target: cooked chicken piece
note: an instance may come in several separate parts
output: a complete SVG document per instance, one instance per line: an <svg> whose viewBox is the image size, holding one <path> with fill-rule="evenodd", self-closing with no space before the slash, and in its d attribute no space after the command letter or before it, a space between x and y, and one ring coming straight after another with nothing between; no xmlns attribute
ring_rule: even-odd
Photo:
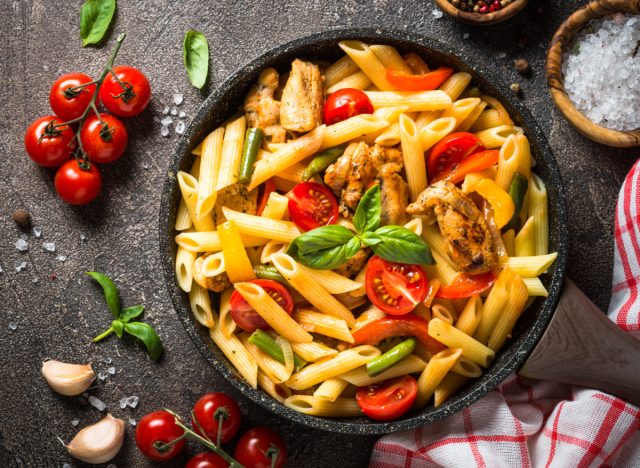
<svg viewBox="0 0 640 468"><path fill-rule="evenodd" d="M370 148L363 142L349 144L343 155L325 171L325 182L340 198L340 211L345 216L349 216L349 210L354 211L367 189L377 180L381 187L382 224L402 224L406 219L405 209L407 205L409 196L408 186L399 174L403 166L401 151L391 148L386 149L377 145Z"/></svg>
<svg viewBox="0 0 640 468"><path fill-rule="evenodd" d="M280 124L280 111L281 103L273 98L279 84L279 79L278 72L272 68L268 68L261 72L256 83L249 92L245 100L244 107L249 127L260 127L265 131L265 142L281 143L286 141L286 131Z"/></svg>
<svg viewBox="0 0 640 468"><path fill-rule="evenodd" d="M220 224L226 221L222 211L222 207L226 207L236 211L252 214L256 214L257 205L258 189L248 191L245 185L236 183L218 191L215 206L214 204L213 216L215 224Z"/></svg>
<svg viewBox="0 0 640 468"><path fill-rule="evenodd" d="M335 269L336 272L344 276L352 278L363 268L369 257L369 249L364 248L360 250L350 259L345 263L339 267Z"/></svg>
<svg viewBox="0 0 640 468"><path fill-rule="evenodd" d="M216 292L221 292L233 285L230 281L226 272L221 273L211 277L206 277L207 285L207 289Z"/></svg>
<svg viewBox="0 0 640 468"><path fill-rule="evenodd" d="M319 67L311 63L297 59L292 62L291 72L282 93L280 112L280 120L283 127L287 130L295 132L307 132L322 124L323 94L323 79Z"/></svg>
<svg viewBox="0 0 640 468"><path fill-rule="evenodd" d="M414 215L428 215L435 212L441 233L446 242L451 259L463 270L472 274L484 273L490 270L498 262L490 231L481 211L470 198L454 185L448 182L440 181L430 186L421 193L416 201L407 207L407 213Z"/></svg>

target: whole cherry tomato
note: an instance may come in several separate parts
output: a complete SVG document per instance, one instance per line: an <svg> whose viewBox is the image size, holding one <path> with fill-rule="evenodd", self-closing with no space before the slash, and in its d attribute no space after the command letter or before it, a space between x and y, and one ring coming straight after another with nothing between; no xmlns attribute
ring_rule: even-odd
<svg viewBox="0 0 640 468"><path fill-rule="evenodd" d="M46 116L38 119L29 126L26 131L24 140L26 152L32 160L38 164L45 167L56 167L61 165L71 157L74 148L73 141L74 133L72 129L66 125L54 128L55 125L63 122L55 116Z"/></svg>
<svg viewBox="0 0 640 468"><path fill-rule="evenodd" d="M203 452L192 457L186 465L185 468L228 468L230 464L218 455L212 452Z"/></svg>
<svg viewBox="0 0 640 468"><path fill-rule="evenodd" d="M107 75L100 89L99 95L105 107L112 113L118 116L125 117L131 117L140 114L147 106L150 101L151 95L151 87L145 75L136 68L128 66L118 66L113 69L115 76L111 73Z"/></svg>
<svg viewBox="0 0 640 468"><path fill-rule="evenodd" d="M359 388L356 394L356 399L364 414L370 418L376 420L387 421L399 418L409 410L415 401L417 394L417 381L412 377L406 374L406 376Z"/></svg>
<svg viewBox="0 0 640 468"><path fill-rule="evenodd" d="M183 439L167 447L163 446L183 436L184 431L175 424L175 420L173 415L166 411L156 411L144 416L138 423L136 429L136 443L141 452L150 459L158 461L165 461L173 458L179 454L184 447L185 443Z"/></svg>
<svg viewBox="0 0 640 468"><path fill-rule="evenodd" d="M396 315L401 315L409 313L420 302L426 297L428 286L428 280L425 273L419 266L388 261L374 255L368 263L365 279L365 286L367 294L373 304L387 314Z"/></svg>
<svg viewBox="0 0 640 468"><path fill-rule="evenodd" d="M102 180L100 172L96 165L92 164L86 169L81 168L75 159L71 159L59 168L55 176L54 183L57 192L61 199L70 204L77 205L86 204L92 201L98 194L101 188Z"/></svg>
<svg viewBox="0 0 640 468"><path fill-rule="evenodd" d="M240 294L239 292L234 290L230 299L230 313L232 318L237 325L244 330L251 333L257 329L268 329L269 325ZM288 290L281 284L278 281L263 279L250 280L250 282L262 287L266 292L270 296L289 314L291 314L294 306L292 297Z"/></svg>
<svg viewBox="0 0 640 468"><path fill-rule="evenodd" d="M107 163L115 161L121 157L126 148L128 140L128 134L125 126L117 117L102 112L99 119L96 115L91 115L85 121L81 129L79 136L86 154L91 161L99 163Z"/></svg>
<svg viewBox="0 0 640 468"><path fill-rule="evenodd" d="M304 182L296 185L290 194L288 204L288 209L291 219L298 227L304 231L308 231L329 224L333 224L337 222L339 209L337 200L332 191L324 185L314 182Z"/></svg>
<svg viewBox="0 0 640 468"><path fill-rule="evenodd" d="M221 432L221 442L225 443L231 440L236 434L240 426L241 420L241 412L239 407L235 401L225 393L219 392L212 392L204 395L198 400L194 406L193 411L195 418L192 422L192 426L195 432L202 435L199 425L208 437L216 443L218 436L218 432ZM224 415L224 419L221 425L219 425L219 415Z"/></svg>
<svg viewBox="0 0 640 468"><path fill-rule="evenodd" d="M469 155L486 149L478 138L474 134L465 132L457 132L446 136L435 145L430 152L428 158L428 171L429 181L443 179L442 173L448 174L454 166L458 164Z"/></svg>
<svg viewBox="0 0 640 468"><path fill-rule="evenodd" d="M258 427L248 431L241 437L236 446L234 456L235 459L247 468L280 468L284 466L286 462L287 456L286 446L284 440L277 434L269 429Z"/></svg>
<svg viewBox="0 0 640 468"><path fill-rule="evenodd" d="M359 114L371 114L374 110L373 106L368 96L362 91L350 88L344 88L329 95L326 100L324 108L324 123L330 125L342 121Z"/></svg>
<svg viewBox="0 0 640 468"><path fill-rule="evenodd" d="M85 74L81 73L70 73L61 76L55 81L51 88L49 98L51 107L55 114L65 121L73 120L81 116L89 104L96 89L96 84L91 84L80 88L78 87L93 82L92 78Z"/></svg>

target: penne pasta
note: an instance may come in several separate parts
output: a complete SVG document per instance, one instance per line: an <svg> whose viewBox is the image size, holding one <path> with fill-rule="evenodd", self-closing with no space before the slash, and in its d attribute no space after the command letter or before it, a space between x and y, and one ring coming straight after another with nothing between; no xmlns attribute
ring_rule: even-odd
<svg viewBox="0 0 640 468"><path fill-rule="evenodd" d="M534 233L535 255L543 255L548 253L549 234L548 217L548 211L547 190L542 180L536 174L531 174L528 193L529 205L529 215L534 217Z"/></svg>
<svg viewBox="0 0 640 468"><path fill-rule="evenodd" d="M528 293L527 288L520 276L516 275L509 286L509 297L507 305L498 319L492 331L488 341L488 346L495 351L499 350L504 344L509 336L517 320L524 309L525 304L528 298Z"/></svg>
<svg viewBox="0 0 640 468"><path fill-rule="evenodd" d="M454 118L456 122L456 128L461 125L463 121L467 118L480 103L481 99L472 97L470 98L461 99L453 102L451 106L443 111L440 117L443 118Z"/></svg>
<svg viewBox="0 0 640 468"><path fill-rule="evenodd" d="M367 44L356 40L345 40L338 43L339 47L351 58L378 89L383 90L391 90L395 88L386 80L386 68Z"/></svg>
<svg viewBox="0 0 640 468"><path fill-rule="evenodd" d="M346 55L328 67L324 72L324 84L326 89L327 89L350 75L351 75L359 70L358 66L353 61L349 56Z"/></svg>
<svg viewBox="0 0 640 468"><path fill-rule="evenodd" d="M195 209L195 217L201 218L210 213L212 210L216 200L216 181L222 156L222 149L224 133L225 129L221 127L210 133L205 139L203 143L200 168L198 180L198 187L196 204Z"/></svg>
<svg viewBox="0 0 640 468"><path fill-rule="evenodd" d="M480 114L475 122L470 129L472 132L476 132L487 129L496 127L507 124L507 122L503 122L501 118L500 114L497 110L493 109L486 109Z"/></svg>
<svg viewBox="0 0 640 468"><path fill-rule="evenodd" d="M277 220L281 220L283 219L288 208L288 198L274 191L275 192L270 193L265 206L260 216L267 218Z"/></svg>
<svg viewBox="0 0 640 468"><path fill-rule="evenodd" d="M457 72L450 77L441 85L439 89L447 94L452 101L456 101L467 87L471 81L471 74L464 72Z"/></svg>
<svg viewBox="0 0 640 468"><path fill-rule="evenodd" d="M276 241L272 240L267 243L262 251L260 260L262 264L271 263L271 257L276 253L286 253L287 247L288 247L288 243L280 241Z"/></svg>
<svg viewBox="0 0 640 468"><path fill-rule="evenodd" d="M239 232L246 235L286 242L290 242L301 234L299 230L293 222L272 219L239 212L223 207L223 213L226 219L233 222L237 227Z"/></svg>
<svg viewBox="0 0 640 468"><path fill-rule="evenodd" d="M219 235L217 231L209 231L207 232L184 232L175 236L175 242L180 246L193 252L214 252L222 250L222 246ZM263 245L269 241L265 238L261 238L242 236L245 247L249 247Z"/></svg>
<svg viewBox="0 0 640 468"><path fill-rule="evenodd" d="M411 92L405 91L367 91L366 93L375 109L382 107L399 106L405 106L409 108L409 112L442 110L448 108L452 103L451 99L445 92L438 90L432 91Z"/></svg>
<svg viewBox="0 0 640 468"><path fill-rule="evenodd" d="M338 146L361 136L377 132L389 126L389 124L386 120L371 114L361 114L326 127L324 138L319 149L321 150Z"/></svg>
<svg viewBox="0 0 640 468"><path fill-rule="evenodd" d="M515 233L514 229L510 229L502 234L502 240L508 257L515 256Z"/></svg>
<svg viewBox="0 0 640 468"><path fill-rule="evenodd" d="M495 181L503 190L508 191L512 180L517 172L526 177L530 176L531 157L529 144L527 138L523 135L510 135L500 149L498 161L498 169L496 174Z"/></svg>
<svg viewBox="0 0 640 468"><path fill-rule="evenodd" d="M473 336L480 322L482 315L483 306L481 298L477 295L474 295L469 298L461 314L455 323L456 328L469 336Z"/></svg>
<svg viewBox="0 0 640 468"><path fill-rule="evenodd" d="M455 363L451 368L451 372L470 378L477 378L481 376L483 372L480 366L476 363L463 356L461 356Z"/></svg>
<svg viewBox="0 0 640 468"><path fill-rule="evenodd" d="M482 143L487 149L491 149L498 148L505 144L508 137L512 135L523 135L523 129L512 125L503 125L501 126L480 131L475 133Z"/></svg>
<svg viewBox="0 0 640 468"><path fill-rule="evenodd" d="M333 378L323 381L313 394L314 398L324 399L328 401L335 402L342 393L349 385L349 383L339 378Z"/></svg>
<svg viewBox="0 0 640 468"><path fill-rule="evenodd" d="M199 185L197 179L190 174L180 171L177 175L177 179L182 195L184 201L191 218L193 226L196 231L212 231L216 228L212 218L208 213L201 217L196 217L196 210L198 187Z"/></svg>
<svg viewBox="0 0 640 468"><path fill-rule="evenodd" d="M410 192L410 201L414 201L427 186L427 176L423 146L419 135L417 126L413 120L405 115L401 115L399 119L399 123L401 144L404 166L407 176L407 180Z"/></svg>
<svg viewBox="0 0 640 468"><path fill-rule="evenodd" d="M230 299L234 288L227 288L220 294L219 313L220 314L218 323L221 331L224 336L228 338L235 332L236 328L236 324L233 320L230 314Z"/></svg>
<svg viewBox="0 0 640 468"><path fill-rule="evenodd" d="M373 377L369 376L364 366L359 367L340 375L340 378L358 387L366 386L385 381L400 376L422 372L426 366L426 362L415 355L411 354L388 369Z"/></svg>
<svg viewBox="0 0 640 468"><path fill-rule="evenodd" d="M183 231L191 228L193 224L192 223L191 217L184 198L181 198L177 212L174 227L175 231Z"/></svg>
<svg viewBox="0 0 640 468"><path fill-rule="evenodd" d="M194 316L199 323L208 328L213 328L215 323L208 290L203 288L193 281L189 294L190 307Z"/></svg>
<svg viewBox="0 0 640 468"><path fill-rule="evenodd" d="M220 167L217 177L215 190L218 191L237 182L239 167L242 155L242 150L246 127L246 117L243 115L227 124L225 128L221 154Z"/></svg>
<svg viewBox="0 0 640 468"><path fill-rule="evenodd" d="M481 101L469 114L462 122L457 125L456 130L462 132L468 132L473 126L477 121L479 117L485 109L488 103Z"/></svg>
<svg viewBox="0 0 640 468"><path fill-rule="evenodd" d="M179 246L177 250L175 264L175 268L176 278L179 286L183 291L188 292L191 290L193 280L193 276L192 272L194 263L196 259L196 253L185 249Z"/></svg>
<svg viewBox="0 0 640 468"><path fill-rule="evenodd" d="M323 344L316 341L304 343L291 343L293 351L301 358L308 362L315 362L336 354L338 351Z"/></svg>
<svg viewBox="0 0 640 468"><path fill-rule="evenodd" d="M331 270L315 270L298 264L298 267L305 271L306 274L314 280L331 294L340 294L354 291L362 287L363 283L352 280Z"/></svg>
<svg viewBox="0 0 640 468"><path fill-rule="evenodd" d="M326 89L326 94L331 94L344 88L363 90L367 89L372 83L368 76L362 71L358 70L352 74L345 77L341 80Z"/></svg>
<svg viewBox="0 0 640 468"><path fill-rule="evenodd" d="M375 143L381 146L391 147L398 145L401 141L401 137L400 126L398 122L394 122L382 131L375 139Z"/></svg>
<svg viewBox="0 0 640 468"><path fill-rule="evenodd" d="M455 119L451 117L446 117L437 119L421 127L419 135L422 146L423 152L427 151L439 141L454 130L456 123Z"/></svg>
<svg viewBox="0 0 640 468"><path fill-rule="evenodd" d="M557 251L546 255L515 257L509 257L504 264L509 266L516 274L522 277L536 277L545 272L553 263L557 257Z"/></svg>
<svg viewBox="0 0 640 468"><path fill-rule="evenodd" d="M452 325L456 320L454 312L450 309L442 304L433 304L431 308L431 314L433 318L438 318Z"/></svg>
<svg viewBox="0 0 640 468"><path fill-rule="evenodd" d="M499 275L484 303L483 311L480 323L474 335L475 338L482 343L486 343L499 317L502 313L509 299L509 289L515 275L512 269L507 265Z"/></svg>
<svg viewBox="0 0 640 468"><path fill-rule="evenodd" d="M524 283L527 288L528 294L529 296L533 296L548 297L548 292L544 286L539 278L522 278Z"/></svg>
<svg viewBox="0 0 640 468"><path fill-rule="evenodd" d="M354 339L345 321L334 316L310 310L300 309L293 313L292 318L305 330L311 333L319 334L350 343L354 343Z"/></svg>
<svg viewBox="0 0 640 468"><path fill-rule="evenodd" d="M401 114L408 112L408 107L404 106L398 106L396 107L382 107L374 111L373 116L387 121L390 124L396 123L399 119Z"/></svg>
<svg viewBox="0 0 640 468"><path fill-rule="evenodd" d="M462 350L462 355L482 366L486 369L495 355L494 351L475 339L444 321L434 317L429 323L429 335L449 348L458 348Z"/></svg>
<svg viewBox="0 0 640 468"><path fill-rule="evenodd" d="M533 216L531 216L522 227L515 238L515 256L521 257L536 256L535 235L535 230L534 228L535 220Z"/></svg>
<svg viewBox="0 0 640 468"><path fill-rule="evenodd" d="M272 380L263 372L259 370L257 377L257 383L260 388L273 398L281 403L284 403L286 399L292 395L291 390L285 385L281 383L276 383Z"/></svg>
<svg viewBox="0 0 640 468"><path fill-rule="evenodd" d="M292 395L284 401L285 406L302 413L315 416L330 417L356 417L362 414L360 407L354 398L338 398L333 401L323 398L319 398L314 396L302 395Z"/></svg>
<svg viewBox="0 0 640 468"><path fill-rule="evenodd" d="M447 349L436 354L431 359L421 374L417 382L418 388L416 399L413 405L414 408L420 408L424 406L434 394L435 390L461 355L463 351L460 349Z"/></svg>
<svg viewBox="0 0 640 468"><path fill-rule="evenodd" d="M371 45L370 48L382 63L386 69L390 69L395 71L399 71L408 74L412 74L412 70L401 55L398 52L396 48L392 46L376 44L377 45Z"/></svg>
<svg viewBox="0 0 640 468"><path fill-rule="evenodd" d="M455 373L449 372L437 387L434 393L434 406L437 408L452 395L461 389L470 379Z"/></svg>

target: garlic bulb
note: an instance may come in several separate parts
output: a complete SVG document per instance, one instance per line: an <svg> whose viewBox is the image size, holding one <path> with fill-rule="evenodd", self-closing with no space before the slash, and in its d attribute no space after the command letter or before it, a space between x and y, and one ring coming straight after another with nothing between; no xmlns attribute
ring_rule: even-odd
<svg viewBox="0 0 640 468"><path fill-rule="evenodd" d="M50 360L43 363L42 370L42 374L50 386L58 393L69 396L81 394L88 388L95 379L95 374L90 364L82 365L65 363L54 360Z"/></svg>
<svg viewBox="0 0 640 468"><path fill-rule="evenodd" d="M125 432L125 423L123 420L114 418L108 413L107 416L97 423L86 427L79 431L69 444L66 446L70 455L84 462L91 464L97 464L104 463L112 459L118 452L123 444Z"/></svg>

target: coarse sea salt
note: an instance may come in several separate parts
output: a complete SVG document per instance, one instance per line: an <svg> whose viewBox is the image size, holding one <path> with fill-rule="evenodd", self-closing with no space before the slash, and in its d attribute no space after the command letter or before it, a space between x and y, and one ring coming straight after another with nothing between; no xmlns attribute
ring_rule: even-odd
<svg viewBox="0 0 640 468"><path fill-rule="evenodd" d="M91 395L88 399L89 403L95 408L99 411L104 411L105 407L106 409L106 404L95 396Z"/></svg>
<svg viewBox="0 0 640 468"><path fill-rule="evenodd" d="M640 72L640 16L617 14L600 19L590 21L576 36L573 47L565 52L563 63L564 86L569 97L578 110L594 123L614 130L634 130L640 128L640 86L636 83Z"/></svg>
<svg viewBox="0 0 640 468"><path fill-rule="evenodd" d="M173 96L173 101L175 105L179 105L183 103L184 97L182 93L175 93Z"/></svg>
<svg viewBox="0 0 640 468"><path fill-rule="evenodd" d="M183 134L185 130L185 122L181 121L180 121L176 124L175 129L176 134Z"/></svg>
<svg viewBox="0 0 640 468"><path fill-rule="evenodd" d="M56 248L55 243L51 242L44 242L42 245L43 249L50 252L55 252Z"/></svg>
<svg viewBox="0 0 640 468"><path fill-rule="evenodd" d="M29 246L27 241L21 238L20 238L16 241L15 246L18 251L27 251Z"/></svg>

